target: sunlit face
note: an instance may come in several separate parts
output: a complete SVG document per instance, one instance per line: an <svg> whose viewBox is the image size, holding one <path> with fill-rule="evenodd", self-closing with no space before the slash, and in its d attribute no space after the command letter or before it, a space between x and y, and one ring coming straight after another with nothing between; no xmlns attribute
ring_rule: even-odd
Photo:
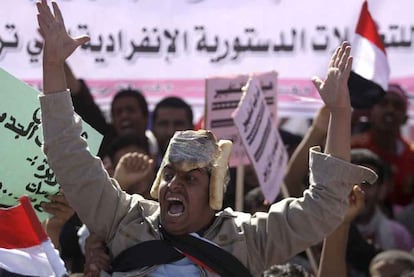
<svg viewBox="0 0 414 277"><path fill-rule="evenodd" d="M123 96L115 100L112 105L112 123L114 128L116 132L120 135L133 132L142 137L145 133L147 122L147 117L143 113L138 102L135 97L129 96Z"/></svg>
<svg viewBox="0 0 414 277"><path fill-rule="evenodd" d="M378 179L375 184L370 184L366 183L360 184L361 189L364 191L364 203L365 201L364 207L356 218L357 223L358 222L365 222L370 220L374 213L379 200L379 195L382 184L378 182ZM360 165L371 169L377 173L378 173L378 168L369 164L362 164Z"/></svg>
<svg viewBox="0 0 414 277"><path fill-rule="evenodd" d="M152 130L154 135L157 139L160 150L165 154L169 141L173 136L176 131L180 131L194 128L193 127L192 122L188 121L186 110L177 108L170 108L167 107L163 108L158 108L156 116L154 120Z"/></svg>
<svg viewBox="0 0 414 277"><path fill-rule="evenodd" d="M214 210L209 207L209 182L210 178L206 168L198 168L187 171L182 170L172 164L168 164L163 168L158 198L161 210L161 225L170 233L176 235L197 232L207 227L211 222L215 214Z"/></svg>
<svg viewBox="0 0 414 277"><path fill-rule="evenodd" d="M386 93L384 97L376 104L372 107L370 115L370 121L372 125L376 130L386 132L398 132L400 127L405 123L407 118L406 109L406 105L404 101L401 97L394 93Z"/></svg>

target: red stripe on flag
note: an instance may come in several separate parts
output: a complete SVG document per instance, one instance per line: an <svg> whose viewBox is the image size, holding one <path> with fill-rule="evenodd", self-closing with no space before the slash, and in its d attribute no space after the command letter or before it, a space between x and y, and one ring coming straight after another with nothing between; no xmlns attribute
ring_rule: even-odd
<svg viewBox="0 0 414 277"><path fill-rule="evenodd" d="M40 241L42 242L48 239L48 236L42 226L30 202L30 200L28 196L23 196L19 198L19 200L25 211L30 223L33 230L36 234Z"/></svg>
<svg viewBox="0 0 414 277"><path fill-rule="evenodd" d="M0 248L10 249L21 248L26 248L39 245L45 237L41 233L31 222L32 216L28 216L26 209L28 209L27 205L30 205L29 209L32 209L29 199L26 197L20 197L20 204L10 208L0 209ZM34 221L40 225L40 223L36 217Z"/></svg>
<svg viewBox="0 0 414 277"><path fill-rule="evenodd" d="M358 23L357 22L356 32L370 41L385 53L386 53L385 48L381 39L378 33L376 25L368 9L368 5L367 1L364 1L360 15Z"/></svg>
<svg viewBox="0 0 414 277"><path fill-rule="evenodd" d="M193 256L190 255L190 254L183 252L181 253L184 254L189 260L203 268L215 274L219 274L216 272L204 263Z"/></svg>

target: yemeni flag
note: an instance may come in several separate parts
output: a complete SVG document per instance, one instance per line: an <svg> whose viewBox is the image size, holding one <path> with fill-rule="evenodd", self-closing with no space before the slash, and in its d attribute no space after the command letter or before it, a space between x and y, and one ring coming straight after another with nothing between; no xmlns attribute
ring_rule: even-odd
<svg viewBox="0 0 414 277"><path fill-rule="evenodd" d="M384 45L381 38L378 33L377 27L369 11L367 1L364 1L357 26L356 31L352 45L351 55L353 56L353 65L348 84L350 92L351 102L352 107L357 108L368 108L375 104L385 93L388 88L388 83L390 74L390 70Z"/></svg>
<svg viewBox="0 0 414 277"><path fill-rule="evenodd" d="M19 198L20 204L10 208L0 208L0 275L5 277L12 276L68 276L63 263L54 247L41 225L33 209L27 196Z"/></svg>

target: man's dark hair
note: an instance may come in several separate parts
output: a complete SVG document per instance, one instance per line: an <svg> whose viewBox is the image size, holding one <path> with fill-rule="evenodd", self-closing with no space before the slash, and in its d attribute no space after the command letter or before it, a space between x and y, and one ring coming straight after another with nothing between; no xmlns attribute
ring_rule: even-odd
<svg viewBox="0 0 414 277"><path fill-rule="evenodd" d="M117 92L114 97L111 104L111 114L113 114L113 105L117 99L124 97L132 97L136 99L138 104L139 105L142 112L145 117L148 117L148 112L149 114L148 108L148 104L144 96L141 91L134 89L129 88L127 89L123 89Z"/></svg>
<svg viewBox="0 0 414 277"><path fill-rule="evenodd" d="M192 126L193 124L193 112L191 106L182 99L178 97L171 96L163 99L159 102L156 105L152 114L152 121L150 122L154 123L157 116L157 113L160 108L168 108L181 109L185 110L186 114L186 117L189 121Z"/></svg>
<svg viewBox="0 0 414 277"><path fill-rule="evenodd" d="M390 177L391 172L390 170L390 166L386 163L377 155L370 150L365 148L362 148L358 149L352 149L351 152L351 163L358 165L366 165L374 167L374 171L377 173L378 177L378 182L381 184Z"/></svg>
<svg viewBox="0 0 414 277"><path fill-rule="evenodd" d="M134 134L131 133L123 135L117 136L109 146L108 149L108 155L109 157L113 162L116 152L123 148L130 146L136 146L143 149L148 156L149 152L149 145L148 141L146 137L142 138L139 137Z"/></svg>
<svg viewBox="0 0 414 277"><path fill-rule="evenodd" d="M259 206L263 205L265 199L261 189L260 187L255 187L257 188L254 188L247 193L244 198L244 211L249 213L253 213L253 210L257 207L261 207Z"/></svg>
<svg viewBox="0 0 414 277"><path fill-rule="evenodd" d="M267 270L263 272L262 277L310 277L311 275L310 273L306 271L303 267L297 264L287 263L288 264L280 265L274 265L272 266Z"/></svg>
<svg viewBox="0 0 414 277"><path fill-rule="evenodd" d="M384 261L389 262L396 263L400 264L403 268L401 274L401 276L412 276L414 275L410 275L414 272L414 256L412 253L401 250L393 249L389 250L387 250L380 253L375 256L372 260L370 266L371 267L376 263L380 261Z"/></svg>

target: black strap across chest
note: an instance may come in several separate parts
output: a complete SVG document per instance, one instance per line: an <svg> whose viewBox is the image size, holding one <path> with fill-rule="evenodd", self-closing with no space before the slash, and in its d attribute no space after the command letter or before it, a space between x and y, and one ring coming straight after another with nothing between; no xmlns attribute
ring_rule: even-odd
<svg viewBox="0 0 414 277"><path fill-rule="evenodd" d="M125 272L147 266L160 265L174 262L186 257L201 266L213 271L221 276L238 276L236 277L252 276L248 269L236 258L232 254L213 244L188 234L175 236L167 233L165 230L161 229L164 239L147 241L140 243L125 250L116 257L112 263L112 268L113 272Z"/></svg>

